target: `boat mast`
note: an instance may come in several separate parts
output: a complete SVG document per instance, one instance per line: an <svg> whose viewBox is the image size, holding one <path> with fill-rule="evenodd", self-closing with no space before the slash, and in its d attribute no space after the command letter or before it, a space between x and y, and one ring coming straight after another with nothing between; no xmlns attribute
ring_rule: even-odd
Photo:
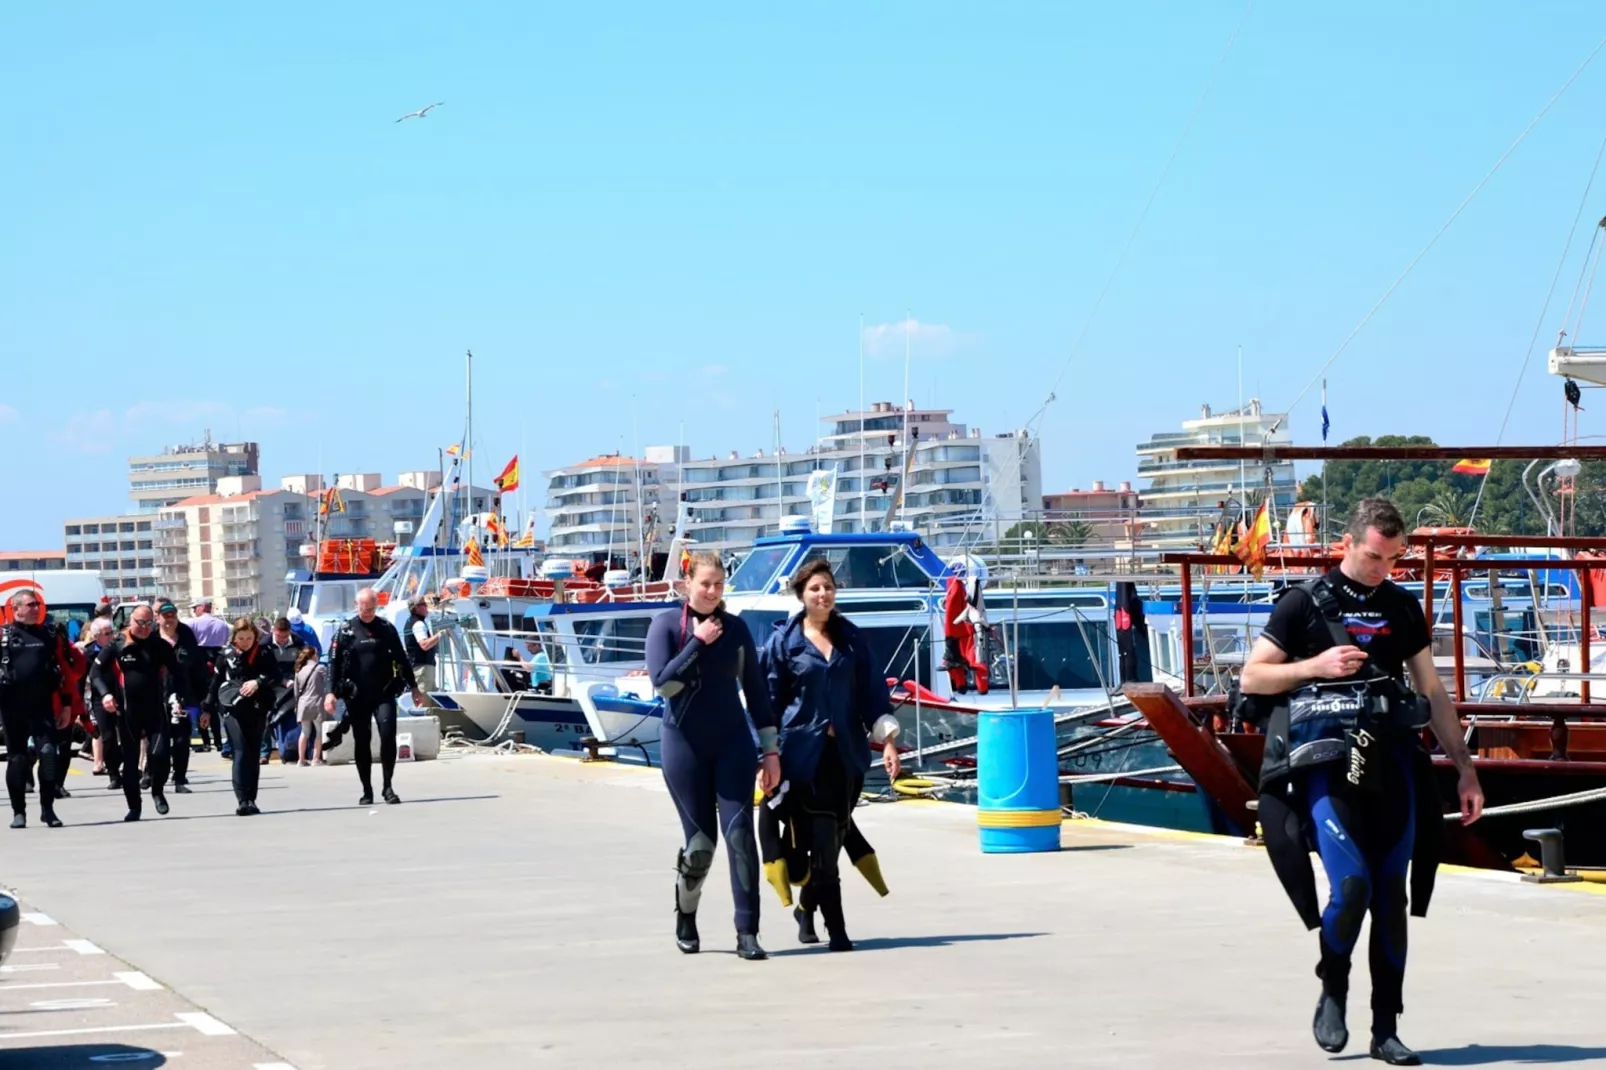
<svg viewBox="0 0 1606 1070"><path fill-rule="evenodd" d="M905 337L906 343L904 389L904 410L903 433L904 463L897 490L898 514L899 521L904 520L907 503L906 488L905 484L910 475L910 448L909 427L911 402L910 395L910 363L913 320L911 312L906 308Z"/></svg>
<svg viewBox="0 0 1606 1070"><path fill-rule="evenodd" d="M472 517L473 477L472 454L472 350L466 350L466 431L462 449L467 466L467 474L464 493L464 515ZM477 541L478 529L471 521L470 528Z"/></svg>
<svg viewBox="0 0 1606 1070"><path fill-rule="evenodd" d="M860 487L860 504L858 526L861 533L868 532L867 507L867 474L865 468L865 439L864 416L865 404L864 347L864 317L862 311L859 318L859 399L858 428L859 450L858 483Z"/></svg>

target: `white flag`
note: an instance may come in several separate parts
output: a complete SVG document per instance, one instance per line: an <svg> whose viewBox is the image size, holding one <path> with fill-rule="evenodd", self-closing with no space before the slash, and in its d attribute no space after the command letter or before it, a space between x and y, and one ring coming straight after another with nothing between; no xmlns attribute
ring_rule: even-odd
<svg viewBox="0 0 1606 1070"><path fill-rule="evenodd" d="M821 534L831 534L832 530L837 481L837 469L815 470L809 474L806 486L806 494L811 506L811 523L814 531Z"/></svg>

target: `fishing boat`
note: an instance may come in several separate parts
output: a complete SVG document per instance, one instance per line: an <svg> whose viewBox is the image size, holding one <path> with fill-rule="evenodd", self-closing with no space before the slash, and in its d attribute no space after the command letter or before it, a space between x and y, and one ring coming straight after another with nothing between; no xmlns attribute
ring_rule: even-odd
<svg viewBox="0 0 1606 1070"><path fill-rule="evenodd" d="M1505 536L1419 532L1408 539L1412 552L1401 565L1403 583L1419 592L1428 621L1448 602L1449 627L1435 632L1436 654L1448 661L1450 685L1488 804L1485 818L1471 827L1449 822L1447 844L1452 862L1509 870L1536 850L1523 833L1539 826L1562 831L1568 860L1579 865L1606 865L1606 706L1594 702L1590 685L1606 678L1556 667L1569 649L1576 652L1575 666L1594 666L1592 646L1601 639L1591 611L1601 563L1579 554L1606 552L1606 540L1557 536ZM1221 554L1171 552L1163 561L1180 569L1180 688L1163 684L1128 684L1124 691L1220 816L1221 830L1250 836L1264 735L1230 717L1220 662L1196 646L1199 616L1216 610L1194 595L1195 572L1237 563ZM1266 446L1253 449L1279 459L1347 457L1346 450L1388 459L1441 459L1457 456L1488 456L1494 448L1382 447L1311 449ZM1468 672L1468 639L1486 627L1490 655L1512 648L1504 642L1532 642L1554 653L1550 661L1509 666L1496 657L1482 682ZM1294 582L1337 562L1329 552L1281 555L1268 563L1274 576L1282 566L1295 571L1283 579ZM1500 630L1506 595L1525 593L1533 603L1534 636ZM1509 447L1511 457L1606 456L1602 447ZM1446 812L1454 810L1455 770L1441 752L1432 758ZM1237 457L1233 447L1195 447L1186 452L1204 457ZM1475 590L1490 608L1484 616L1469 610Z"/></svg>

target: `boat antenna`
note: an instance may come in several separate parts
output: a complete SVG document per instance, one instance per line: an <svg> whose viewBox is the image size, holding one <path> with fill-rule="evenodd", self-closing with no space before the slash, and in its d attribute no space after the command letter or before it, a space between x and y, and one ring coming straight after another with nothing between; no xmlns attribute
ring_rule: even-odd
<svg viewBox="0 0 1606 1070"><path fill-rule="evenodd" d="M867 474L865 468L866 457L865 418L864 329L864 315L861 311L859 319L858 344L859 356L859 409L857 426L859 451L858 482L860 489L860 501L858 525L861 533L868 532L868 526L866 508L867 496Z"/></svg>

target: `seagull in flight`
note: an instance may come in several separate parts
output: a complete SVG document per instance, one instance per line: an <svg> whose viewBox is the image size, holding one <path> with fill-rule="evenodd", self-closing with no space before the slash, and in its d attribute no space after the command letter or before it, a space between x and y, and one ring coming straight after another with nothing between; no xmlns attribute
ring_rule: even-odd
<svg viewBox="0 0 1606 1070"><path fill-rule="evenodd" d="M427 113L434 108L441 106L445 102L438 102L429 105L423 108L405 115L396 120L397 123L413 118L423 118L427 117Z"/></svg>

